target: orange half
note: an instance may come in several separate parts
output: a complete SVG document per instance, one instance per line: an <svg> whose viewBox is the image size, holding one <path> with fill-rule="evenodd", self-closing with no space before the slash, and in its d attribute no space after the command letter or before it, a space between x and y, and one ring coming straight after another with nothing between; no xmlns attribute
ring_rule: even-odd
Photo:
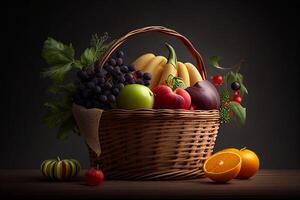
<svg viewBox="0 0 300 200"><path fill-rule="evenodd" d="M239 154L232 152L220 152L209 157L205 162L203 168L204 171L206 176L216 182L224 183L229 181L234 178L238 175L241 168L241 164L242 160Z"/></svg>

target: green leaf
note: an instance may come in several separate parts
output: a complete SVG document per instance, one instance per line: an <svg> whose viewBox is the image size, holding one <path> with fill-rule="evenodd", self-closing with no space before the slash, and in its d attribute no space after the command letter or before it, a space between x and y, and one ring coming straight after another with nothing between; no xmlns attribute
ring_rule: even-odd
<svg viewBox="0 0 300 200"><path fill-rule="evenodd" d="M238 83L243 83L243 78L242 74L238 73L235 73L236 81L240 82Z"/></svg>
<svg viewBox="0 0 300 200"><path fill-rule="evenodd" d="M69 46L62 43L54 39L49 37L44 43L43 49L42 52L42 56L46 61L49 65L54 66L58 66L65 65L68 63L72 63L74 59L74 55L75 53L73 48L71 44Z"/></svg>
<svg viewBox="0 0 300 200"><path fill-rule="evenodd" d="M219 63L222 58L223 57L217 56L211 56L210 58L209 56L208 63L217 68L222 69L224 68L220 67Z"/></svg>
<svg viewBox="0 0 300 200"><path fill-rule="evenodd" d="M93 65L97 59L96 53L94 48L87 48L81 56L80 61L81 61L81 65L84 67L93 67Z"/></svg>
<svg viewBox="0 0 300 200"><path fill-rule="evenodd" d="M48 127L53 128L58 126L64 121L69 118L72 114L71 110L70 109L69 102L64 101L60 99L59 100L51 102L46 103L43 105L47 108L47 112L45 115L43 119L43 121Z"/></svg>
<svg viewBox="0 0 300 200"><path fill-rule="evenodd" d="M71 116L63 122L62 123L59 128L57 135L57 138L61 140L66 140L73 131L74 128L76 124L74 119L73 116Z"/></svg>
<svg viewBox="0 0 300 200"><path fill-rule="evenodd" d="M166 81L166 83L174 92L178 87L181 88L186 89L187 87L181 77L176 77L171 74L169 74Z"/></svg>
<svg viewBox="0 0 300 200"><path fill-rule="evenodd" d="M80 60L75 60L74 63L74 67L78 69L81 69L85 66L82 65Z"/></svg>
<svg viewBox="0 0 300 200"><path fill-rule="evenodd" d="M64 81L64 76L65 78L66 73L70 71L72 67L72 63L67 63L63 65L53 66L51 67L46 69L42 74L44 77L48 77L52 79L55 83L60 83Z"/></svg>
<svg viewBox="0 0 300 200"><path fill-rule="evenodd" d="M225 76L225 80L228 86L230 86L232 82L236 81L236 74L233 72L232 71L228 72Z"/></svg>
<svg viewBox="0 0 300 200"><path fill-rule="evenodd" d="M246 116L246 108L243 108L239 103L235 102L234 103L233 101L229 103L229 107L231 111L232 110L235 114L236 119L239 126L241 126L245 124Z"/></svg>
<svg viewBox="0 0 300 200"><path fill-rule="evenodd" d="M63 82L66 73L70 71L72 67L72 65L74 61L74 50L71 44L69 46L57 41L56 40L52 38L48 38L44 43L43 49L42 52L42 56L51 67L48 68L42 73L44 77L48 77L52 79L55 82Z"/></svg>
<svg viewBox="0 0 300 200"><path fill-rule="evenodd" d="M240 83L241 87L239 92L242 97L244 94L248 94L248 90L247 89L243 83Z"/></svg>

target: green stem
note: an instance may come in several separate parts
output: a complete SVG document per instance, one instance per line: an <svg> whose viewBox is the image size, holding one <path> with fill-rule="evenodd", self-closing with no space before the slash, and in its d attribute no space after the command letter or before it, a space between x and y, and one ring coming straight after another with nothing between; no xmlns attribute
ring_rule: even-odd
<svg viewBox="0 0 300 200"><path fill-rule="evenodd" d="M61 161L60 157L58 156L57 155L57 160L60 161Z"/></svg>
<svg viewBox="0 0 300 200"><path fill-rule="evenodd" d="M169 51L168 61L167 64L169 64L173 65L174 68L177 69L177 57L174 49L170 44L166 43L165 44Z"/></svg>
<svg viewBox="0 0 300 200"><path fill-rule="evenodd" d="M248 147L244 147L239 150L241 151L248 149L246 148Z"/></svg>

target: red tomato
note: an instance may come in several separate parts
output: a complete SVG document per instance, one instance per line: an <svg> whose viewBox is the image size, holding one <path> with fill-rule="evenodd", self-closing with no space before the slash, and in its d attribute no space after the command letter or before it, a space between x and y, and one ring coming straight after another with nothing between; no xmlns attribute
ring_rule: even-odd
<svg viewBox="0 0 300 200"><path fill-rule="evenodd" d="M221 75L216 75L213 77L213 81L216 86L218 86L222 84L223 78Z"/></svg>
<svg viewBox="0 0 300 200"><path fill-rule="evenodd" d="M104 175L102 171L100 170L98 170L94 168L90 168L85 174L85 177L87 185L94 186L102 184L104 180Z"/></svg>

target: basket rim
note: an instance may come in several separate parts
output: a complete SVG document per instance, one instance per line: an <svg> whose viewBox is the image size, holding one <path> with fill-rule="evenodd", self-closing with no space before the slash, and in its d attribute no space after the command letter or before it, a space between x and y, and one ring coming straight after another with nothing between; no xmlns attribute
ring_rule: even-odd
<svg viewBox="0 0 300 200"><path fill-rule="evenodd" d="M219 113L219 111L218 109L204 110L194 110L178 109L124 109L115 108L111 109L102 111L107 113L112 112L121 112L136 113L140 113L149 112L149 113L153 112L158 113L158 112L163 113L212 113L216 112Z"/></svg>
<svg viewBox="0 0 300 200"><path fill-rule="evenodd" d="M102 115L104 120L109 119L126 118L131 117L136 119L140 119L159 120L163 119L174 120L183 119L198 120L196 119L205 120L218 120L220 119L219 110L199 110L193 111L181 109L137 109L133 110L119 109L113 109L109 110L103 111Z"/></svg>

